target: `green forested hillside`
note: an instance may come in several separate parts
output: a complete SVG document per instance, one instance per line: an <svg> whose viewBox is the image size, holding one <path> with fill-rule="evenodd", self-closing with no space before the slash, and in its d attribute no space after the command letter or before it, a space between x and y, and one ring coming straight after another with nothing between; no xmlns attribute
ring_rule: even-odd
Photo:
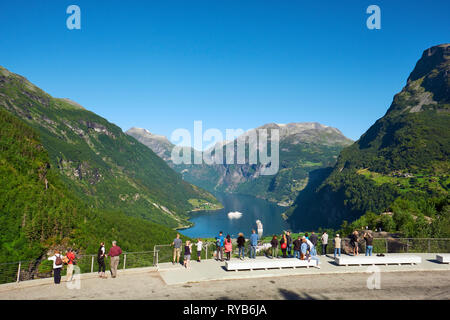
<svg viewBox="0 0 450 320"><path fill-rule="evenodd" d="M172 227L187 226L188 211L195 209L192 199L198 199L199 201L218 202L211 194L186 182L161 159L149 149L133 138L123 133L121 129L103 118L87 110L67 99L55 99L22 77L0 67L0 107L5 108L26 122L38 132L43 145L48 152L51 164L65 185L93 208L121 211L128 215L142 218Z"/></svg>
<svg viewBox="0 0 450 320"><path fill-rule="evenodd" d="M446 44L430 48L425 51L408 79L407 84L400 93L395 96L392 104L386 114L380 119L356 142L342 151L330 175L308 195L300 194L295 205L288 213L291 221L296 228L335 227L341 225L342 221L351 222L365 214L356 224L368 224L377 225L387 231L400 231L409 236L450 235L449 223L450 149L450 46ZM418 227L424 220L427 228ZM383 212L390 213L379 216Z"/></svg>
<svg viewBox="0 0 450 320"><path fill-rule="evenodd" d="M41 142L37 131L4 109L0 108L0 262L33 259L39 258L47 249L57 245L70 246L84 253L95 253L101 240L109 243L114 239L118 241L123 249L128 251L151 250L156 243L169 243L177 233L167 227L137 218L130 217L118 211L106 211L90 208L65 186Z"/></svg>

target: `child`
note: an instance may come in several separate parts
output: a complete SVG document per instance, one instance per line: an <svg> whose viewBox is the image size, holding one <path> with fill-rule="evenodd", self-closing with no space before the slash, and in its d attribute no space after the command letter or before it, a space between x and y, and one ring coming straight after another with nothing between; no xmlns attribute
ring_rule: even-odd
<svg viewBox="0 0 450 320"><path fill-rule="evenodd" d="M187 241L186 242L184 256L184 264L185 268L188 268L190 265L191 249L192 245L189 240Z"/></svg>
<svg viewBox="0 0 450 320"><path fill-rule="evenodd" d="M199 238L198 237L198 241L196 245L197 247L197 261L200 262L201 262L201 258L202 244L203 244L201 239Z"/></svg>
<svg viewBox="0 0 450 320"><path fill-rule="evenodd" d="M232 249L232 244L231 240L230 235L227 235L224 246L225 246L225 251L227 258L228 262L230 260Z"/></svg>

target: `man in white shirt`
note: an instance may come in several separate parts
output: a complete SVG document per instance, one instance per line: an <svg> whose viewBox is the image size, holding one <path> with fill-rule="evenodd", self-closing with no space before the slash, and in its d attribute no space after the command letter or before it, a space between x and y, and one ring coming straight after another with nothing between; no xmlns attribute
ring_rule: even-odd
<svg viewBox="0 0 450 320"><path fill-rule="evenodd" d="M54 281L55 284L60 284L61 276L61 272L63 265L63 257L58 250L55 250L54 255L47 259L53 261L53 265Z"/></svg>

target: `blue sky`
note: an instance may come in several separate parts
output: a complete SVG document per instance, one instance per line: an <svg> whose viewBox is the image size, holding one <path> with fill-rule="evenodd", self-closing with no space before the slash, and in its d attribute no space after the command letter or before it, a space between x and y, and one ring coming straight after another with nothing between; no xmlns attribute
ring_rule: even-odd
<svg viewBox="0 0 450 320"><path fill-rule="evenodd" d="M139 1L28 1L0 1L0 64L11 71L22 75L55 97L68 97L126 130L133 126L146 128L152 132L168 136L177 128L193 129L193 120L202 120L204 129L251 128L270 122L281 123L315 121L338 128L348 137L356 139L387 110L395 93L399 92L423 51L433 45L450 42L449 1L299 1L247 1L243 0ZM67 30L66 25L66 7L76 3L81 9L81 30ZM381 9L381 30L369 30L366 26L366 7L376 3Z"/></svg>

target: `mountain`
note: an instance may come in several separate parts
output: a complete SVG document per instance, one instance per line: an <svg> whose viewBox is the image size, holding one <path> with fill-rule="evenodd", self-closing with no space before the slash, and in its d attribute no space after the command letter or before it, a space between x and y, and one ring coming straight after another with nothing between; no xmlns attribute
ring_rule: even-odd
<svg viewBox="0 0 450 320"><path fill-rule="evenodd" d="M255 130L264 129L279 129L279 171L273 175L262 175L261 171L264 167L261 163L249 164L248 158L249 148L258 150L257 145L246 146L246 164L219 164L209 165L205 163L201 164L174 164L170 159L174 146L166 139L151 133L146 129L132 128L125 132L149 147L164 159L169 165L182 174L184 179L189 182L211 191L230 192L253 195L262 198L287 206L292 204L299 191L305 187L308 181L308 173L312 170L319 168L328 167L334 164L341 149L352 142L337 129L317 123L298 123L280 124L270 123L249 131L238 137L247 139ZM228 142L223 142L218 146L223 148L223 154L225 155L226 146L234 146L235 152L237 151L236 140ZM211 148L203 152L204 156L215 153ZM199 151L191 150L192 154Z"/></svg>
<svg viewBox="0 0 450 320"><path fill-rule="evenodd" d="M397 230L408 236L450 235L449 210L450 164L449 160L450 146L450 44L442 44L425 50L400 93L396 94L391 105L384 116L376 121L354 144L342 150L335 166L328 172L316 172L318 179L299 194L295 204L288 213L290 222L298 229L304 229L321 227L338 227L345 219L344 226L349 221L358 219L354 226L361 227L371 223L373 227L381 227L386 231Z"/></svg>
<svg viewBox="0 0 450 320"><path fill-rule="evenodd" d="M205 203L218 204L217 200L209 193L182 180L181 175L172 170L164 161L148 148L130 136L123 133L120 128L94 113L87 110L71 100L54 98L37 87L21 76L0 67L0 107L7 110L21 119L37 131L44 147L48 152L51 166L58 172L63 183L81 199L94 208L122 211L131 216L138 217L174 228L189 225L188 219L190 211Z"/></svg>
<svg viewBox="0 0 450 320"><path fill-rule="evenodd" d="M170 242L177 232L165 226L138 218L130 217L116 210L104 210L92 209L71 191L62 180L58 168L52 165L49 154L40 141L39 132L3 108L0 109L0 262L22 261L42 258L49 248L75 248L78 252L95 254L101 241L108 243L116 239L124 250L131 251L153 250L154 244Z"/></svg>

